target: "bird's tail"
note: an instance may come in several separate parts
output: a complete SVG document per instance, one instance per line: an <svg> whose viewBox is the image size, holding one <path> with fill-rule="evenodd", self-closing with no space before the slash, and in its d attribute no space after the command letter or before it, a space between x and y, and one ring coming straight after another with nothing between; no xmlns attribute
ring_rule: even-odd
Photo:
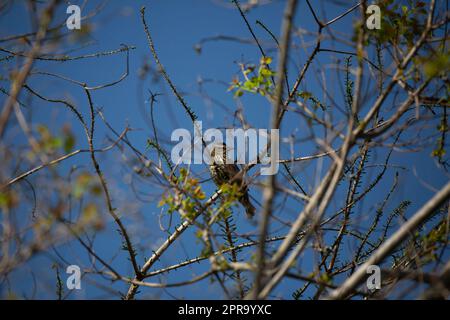
<svg viewBox="0 0 450 320"><path fill-rule="evenodd" d="M247 218L252 218L255 214L256 209L255 208L251 203L249 199L248 193L244 193L244 194L239 200L239 201L244 207L246 211Z"/></svg>

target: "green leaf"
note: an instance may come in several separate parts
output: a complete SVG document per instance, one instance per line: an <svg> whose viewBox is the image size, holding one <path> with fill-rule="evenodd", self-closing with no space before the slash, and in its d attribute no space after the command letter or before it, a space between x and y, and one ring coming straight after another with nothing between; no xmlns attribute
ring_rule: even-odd
<svg viewBox="0 0 450 320"><path fill-rule="evenodd" d="M446 53L444 54L439 54L433 58L427 59L424 65L424 71L427 77L431 78L436 76L437 75L442 72L444 73L448 73L450 69L450 54Z"/></svg>
<svg viewBox="0 0 450 320"><path fill-rule="evenodd" d="M262 68L260 72L260 73L262 76L268 78L266 77L271 77L274 73L270 70L266 68Z"/></svg>
<svg viewBox="0 0 450 320"><path fill-rule="evenodd" d="M311 99L312 94L310 92L304 91L302 91L298 93L299 96L305 100L309 99L310 97Z"/></svg>
<svg viewBox="0 0 450 320"><path fill-rule="evenodd" d="M262 57L260 61L260 64L263 65L267 65L271 63L272 62L272 58L270 57Z"/></svg>
<svg viewBox="0 0 450 320"><path fill-rule="evenodd" d="M63 147L65 152L68 153L72 151L75 145L75 139L74 135L70 133L71 134L67 134L64 138L64 143Z"/></svg>

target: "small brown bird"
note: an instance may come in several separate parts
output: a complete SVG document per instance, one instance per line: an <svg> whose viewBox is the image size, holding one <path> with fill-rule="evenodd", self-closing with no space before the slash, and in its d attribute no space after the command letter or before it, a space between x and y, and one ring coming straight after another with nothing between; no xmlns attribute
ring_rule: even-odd
<svg viewBox="0 0 450 320"><path fill-rule="evenodd" d="M212 162L209 167L211 175L215 184L219 187L225 183L227 183L232 179L232 183L235 183L242 188L241 189L242 196L239 198L239 202L245 207L247 218L252 218L255 213L255 207L251 203L249 199L248 188L244 180L243 179L242 175L237 175L240 171L237 165L233 163L228 164L226 163L227 155L227 147L224 143L220 144L214 145L210 153Z"/></svg>

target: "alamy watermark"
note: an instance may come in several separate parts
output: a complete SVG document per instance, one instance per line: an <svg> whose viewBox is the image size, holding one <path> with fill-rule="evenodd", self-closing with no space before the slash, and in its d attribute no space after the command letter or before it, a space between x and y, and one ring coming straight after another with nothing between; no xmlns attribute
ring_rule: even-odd
<svg viewBox="0 0 450 320"><path fill-rule="evenodd" d="M241 128L225 129L225 139L222 131L215 128L211 128L203 132L202 125L202 121L194 121L194 135L193 139L189 130L182 128L175 129L171 135L171 141L179 141L171 150L171 161L175 164L212 164L211 150L216 146L225 143L227 147L226 156L226 164L252 164L261 163L260 175L273 175L277 173L279 169L279 129L243 129Z"/></svg>
<svg viewBox="0 0 450 320"><path fill-rule="evenodd" d="M66 270L66 273L71 275L67 278L66 283L66 285L69 290L71 290L75 289L80 290L81 288L81 271L79 266L77 265L69 265Z"/></svg>
<svg viewBox="0 0 450 320"><path fill-rule="evenodd" d="M370 15L366 20L366 25L369 30L375 30L373 29L380 30L381 28L381 10L379 6L373 4L368 6L365 13Z"/></svg>
<svg viewBox="0 0 450 320"><path fill-rule="evenodd" d="M379 266L375 265L371 265L367 267L366 272L366 273L371 275L367 278L366 285L368 290L373 291L381 289L381 270Z"/></svg>
<svg viewBox="0 0 450 320"><path fill-rule="evenodd" d="M70 30L75 30L73 29L80 30L81 28L81 10L79 6L77 5L69 5L66 10L66 13L71 15L67 18L66 23L66 27Z"/></svg>

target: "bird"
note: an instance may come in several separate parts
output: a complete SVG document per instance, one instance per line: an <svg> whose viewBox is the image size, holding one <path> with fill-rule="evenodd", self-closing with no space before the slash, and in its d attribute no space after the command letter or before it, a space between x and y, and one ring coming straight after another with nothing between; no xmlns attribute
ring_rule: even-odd
<svg viewBox="0 0 450 320"><path fill-rule="evenodd" d="M249 198L248 187L243 178L243 175L237 175L240 171L239 167L234 163L226 163L227 155L227 147L225 143L220 143L213 145L210 151L211 161L209 168L212 179L219 188L226 183L235 183L241 188L240 191L241 195L238 200L246 210L247 218L251 219L254 216L256 209L251 203Z"/></svg>

